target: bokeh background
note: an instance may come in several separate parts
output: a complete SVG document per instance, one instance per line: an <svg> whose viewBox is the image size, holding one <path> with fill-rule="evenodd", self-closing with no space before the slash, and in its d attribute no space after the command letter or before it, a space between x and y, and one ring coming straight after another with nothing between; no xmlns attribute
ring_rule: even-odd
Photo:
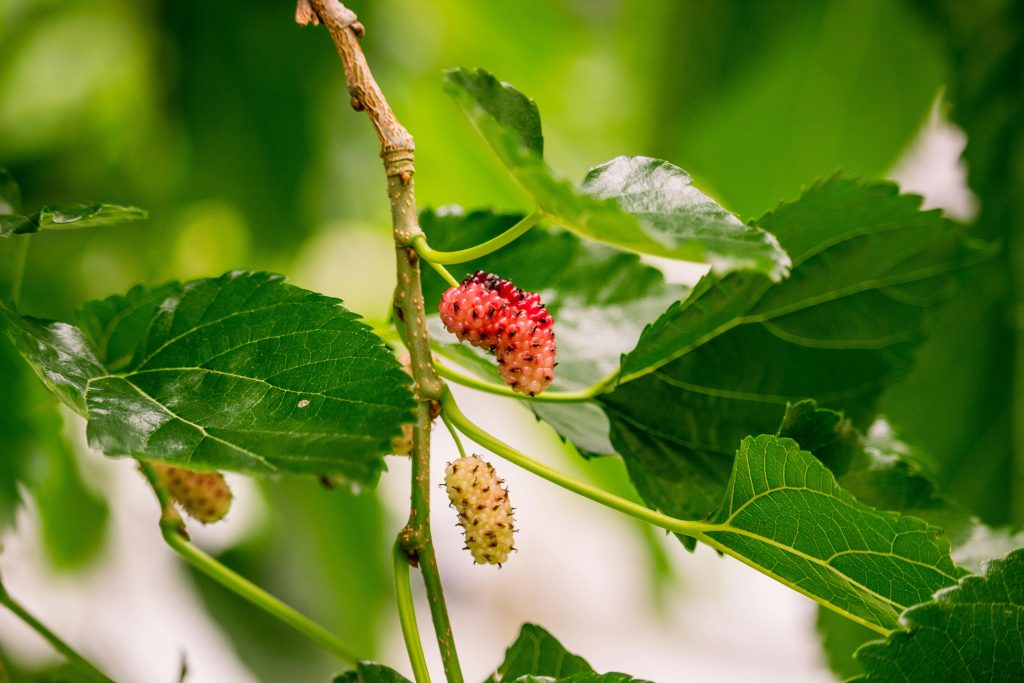
<svg viewBox="0 0 1024 683"><path fill-rule="evenodd" d="M524 209L528 204L440 86L446 66L485 67L536 99L544 122L547 158L568 178L581 179L587 168L622 153L662 157L688 170L701 188L746 219L756 217L834 171L894 179L959 220L973 221L983 203L970 191L960 157L965 141L953 96L965 90L962 68L972 47L949 26L973 27L986 12L894 0L498 0L352 0L367 30L363 45L380 84L416 141L419 204ZM145 223L33 237L21 305L25 313L64 320L85 300L125 291L133 285L215 275L239 267L283 272L296 284L340 297L374 324L383 324L393 282L387 202L373 129L349 108L339 62L325 30L295 26L291 3L232 0L0 0L0 160L18 179L30 209L47 202L93 200L139 205L152 213ZM505 466L501 467L519 509L520 553L501 571L471 566L443 500L434 512L442 567L466 676L477 681L493 670L524 620L542 624L600 671L619 670L657 681L834 681L819 647L812 602L703 547L691 555L670 539ZM340 665L273 620L184 567L158 538L156 505L130 462L109 460L85 448L80 420L70 414L48 443L18 444L16 420L39 399L33 379L4 346L0 350L0 480L24 501L19 510L0 507L3 530L0 570L10 591L119 681L175 681L184 661L194 682L326 681ZM409 673L391 595L388 546L407 515L408 462L390 457L390 471L378 492L325 491L313 481L255 482L233 476L237 501L227 523L195 533L198 542L233 567L320 620L365 653ZM944 343L926 348L927 365L890 398L890 417L934 459L934 474L993 524L1015 520L1009 389L986 385L1013 361L1001 302L1008 259L999 259L989 299L961 297L938 329ZM470 416L544 460L613 487L628 486L617 460L583 463L520 407L475 395ZM7 614L0 614L0 659L11 680L30 680L59 661L47 646ZM29 472L4 471L4 450L28 447L37 451ZM954 368L963 398L951 402L928 390ZM996 53L1020 37L1020 23L1003 24L986 47ZM981 91L977 103L1019 86L1020 71ZM0 241L0 281L10 277L14 240ZM453 446L440 434L434 462L442 468ZM1013 107L985 120L994 127L1014 118ZM957 336L967 324L979 335L968 346ZM993 151L977 167L997 177ZM982 220L981 234L1000 236ZM692 279L693 269L668 274Z"/></svg>

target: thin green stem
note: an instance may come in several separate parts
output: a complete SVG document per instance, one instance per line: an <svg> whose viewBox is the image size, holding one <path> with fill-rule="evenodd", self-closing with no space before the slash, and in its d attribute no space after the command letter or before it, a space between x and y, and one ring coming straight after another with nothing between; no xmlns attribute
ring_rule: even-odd
<svg viewBox="0 0 1024 683"><path fill-rule="evenodd" d="M169 546L190 565L228 589L274 616L300 633L325 650L345 661L354 664L361 659L350 648L332 633L271 594L228 568L196 547L177 532L165 532L164 537Z"/></svg>
<svg viewBox="0 0 1024 683"><path fill-rule="evenodd" d="M451 265L463 263L488 255L509 244L535 226L540 221L542 213L535 210L506 231L495 237L473 247L454 251L441 251L431 248L423 235L417 236L413 241L413 245L422 258L432 264L438 264Z"/></svg>
<svg viewBox="0 0 1024 683"><path fill-rule="evenodd" d="M19 302L27 263L27 259L31 240L29 235L23 235L16 238L17 243L10 290L11 300L16 306Z"/></svg>
<svg viewBox="0 0 1024 683"><path fill-rule="evenodd" d="M710 533L736 531L727 525L679 519L660 513L628 500L582 482L532 459L524 454L492 436L469 420L461 411L451 395L447 393L442 399L442 410L459 430L481 445L509 461L546 480L605 506L672 532L692 537L801 593L822 605L882 635L887 635L891 632L884 627L844 610L786 578L776 574L718 540Z"/></svg>
<svg viewBox="0 0 1024 683"><path fill-rule="evenodd" d="M466 454L458 432L448 416L442 412L441 416L443 421L450 433L457 447L460 454L460 457L465 458Z"/></svg>
<svg viewBox="0 0 1024 683"><path fill-rule="evenodd" d="M420 568L446 678L449 683L464 683L450 620L444 597L444 592L434 551L430 522L430 439L431 409L429 403L421 402L417 408L417 421L414 426L413 435L411 503L409 520L399 539L406 556Z"/></svg>
<svg viewBox="0 0 1024 683"><path fill-rule="evenodd" d="M592 399L604 391L617 378L617 370L590 387L576 391L566 392L550 391L531 397L520 394L507 387L499 385L469 376L439 362L435 356L434 363L440 376L464 386L476 389L484 392L515 399L542 402L584 402Z"/></svg>
<svg viewBox="0 0 1024 683"><path fill-rule="evenodd" d="M460 284L443 265L430 261L426 261L451 287L458 287Z"/></svg>
<svg viewBox="0 0 1024 683"><path fill-rule="evenodd" d="M355 664L361 659L344 643L328 630L202 551L188 541L182 520L173 505L168 492L151 466L140 459L140 469L149 481L161 506L160 528L165 542L191 566L231 591L272 615L302 634L316 644L344 661Z"/></svg>
<svg viewBox="0 0 1024 683"><path fill-rule="evenodd" d="M393 550L393 563L394 581L399 618L406 647L408 652L416 683L430 683L430 678L417 625L411 586L408 558L402 548L400 542L396 541Z"/></svg>
<svg viewBox="0 0 1024 683"><path fill-rule="evenodd" d="M112 679L105 674L66 643L11 597L4 586L0 583L0 602L47 641L54 649L62 655L84 675L91 681L98 683L113 683Z"/></svg>
<svg viewBox="0 0 1024 683"><path fill-rule="evenodd" d="M695 521L682 520L668 516L575 479L533 459L492 436L469 420L461 411L449 391L442 399L442 411L463 434L509 461L538 476L577 494L628 515L676 533L698 537L706 530L713 529L713 525Z"/></svg>

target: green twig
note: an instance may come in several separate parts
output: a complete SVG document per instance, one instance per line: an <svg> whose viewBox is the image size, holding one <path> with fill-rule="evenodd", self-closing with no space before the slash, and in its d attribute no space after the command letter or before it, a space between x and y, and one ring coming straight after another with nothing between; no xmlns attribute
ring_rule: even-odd
<svg viewBox="0 0 1024 683"><path fill-rule="evenodd" d="M457 447L460 454L460 457L465 458L466 454L458 432L448 416L442 412L441 416L443 421L451 435Z"/></svg>
<svg viewBox="0 0 1024 683"><path fill-rule="evenodd" d="M23 235L16 238L17 244L16 246L10 292L11 300L17 307L20 298L31 240L29 235Z"/></svg>
<svg viewBox="0 0 1024 683"><path fill-rule="evenodd" d="M509 388L469 376L442 364L435 357L434 364L440 376L464 386L485 392L509 398L539 402L584 402L592 399L603 392L617 377L617 371L612 373L595 384L582 390L568 392L550 391L531 397L518 393Z"/></svg>
<svg viewBox="0 0 1024 683"><path fill-rule="evenodd" d="M643 520L676 533L697 537L712 526L705 523L678 519L668 516L575 479L535 460L497 439L473 423L462 413L451 394L447 393L442 399L442 410L459 430L481 445L519 466L555 484L582 496L635 518Z"/></svg>
<svg viewBox="0 0 1024 683"><path fill-rule="evenodd" d="M298 0L296 19L301 23L322 23L328 30L340 56L353 109L366 112L378 135L391 208L393 238L395 242L397 281L394 297L394 315L410 356L410 365L417 408L413 430L411 503L409 520L399 537L402 549L409 561L421 569L444 669L449 683L464 683L440 580L430 532L429 515L430 434L433 404L448 390L432 363L421 284L420 257L412 245L423 233L419 226L415 197L414 140L391 109L368 65L359 43L365 29L352 11L336 0ZM440 264L432 264L452 286L458 284Z"/></svg>
<svg viewBox="0 0 1024 683"><path fill-rule="evenodd" d="M460 284L442 264L431 261L426 262L452 287L458 287Z"/></svg>
<svg viewBox="0 0 1024 683"><path fill-rule="evenodd" d="M420 402L413 434L411 506L409 520L399 539L406 556L420 568L425 588L446 678L451 683L463 683L463 677L452 630L433 546L430 524L430 405Z"/></svg>
<svg viewBox="0 0 1024 683"><path fill-rule="evenodd" d="M11 597L0 581L0 602L47 641L54 649L62 655L79 671L91 681L98 683L113 683L112 679L105 674L66 643Z"/></svg>
<svg viewBox="0 0 1024 683"><path fill-rule="evenodd" d="M424 654L417 624L411 586L408 558L402 548L400 542L396 541L393 550L393 561L394 581L399 618L404 639L416 683L430 683L430 678Z"/></svg>
<svg viewBox="0 0 1024 683"><path fill-rule="evenodd" d="M413 245L422 258L432 264L454 265L467 262L487 255L509 244L532 228L540 221L541 214L538 210L528 215L504 232L497 236L473 247L455 251L443 251L435 250L428 245L425 236L421 235L414 238Z"/></svg>
<svg viewBox="0 0 1024 683"><path fill-rule="evenodd" d="M317 645L346 662L354 664L361 659L344 643L328 630L194 546L187 538L183 522L173 505L168 492L148 463L139 460L140 468L151 484L162 509L160 527L165 542L191 566L239 596L272 615L308 638Z"/></svg>

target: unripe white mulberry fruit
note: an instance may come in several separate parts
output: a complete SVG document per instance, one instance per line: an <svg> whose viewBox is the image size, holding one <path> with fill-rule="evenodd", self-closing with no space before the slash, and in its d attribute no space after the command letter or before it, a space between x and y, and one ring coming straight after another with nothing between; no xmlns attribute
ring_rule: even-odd
<svg viewBox="0 0 1024 683"><path fill-rule="evenodd" d="M466 546L477 563L501 565L507 561L510 553L514 548L514 531L513 512L506 489L492 466L477 455L454 460L446 467L445 486L453 507L457 510L460 524L464 529Z"/></svg>
<svg viewBox="0 0 1024 683"><path fill-rule="evenodd" d="M176 503L190 516L203 524L209 524L219 521L225 517L231 506L233 494L221 472L198 472L157 462L150 462L151 466L161 482Z"/></svg>

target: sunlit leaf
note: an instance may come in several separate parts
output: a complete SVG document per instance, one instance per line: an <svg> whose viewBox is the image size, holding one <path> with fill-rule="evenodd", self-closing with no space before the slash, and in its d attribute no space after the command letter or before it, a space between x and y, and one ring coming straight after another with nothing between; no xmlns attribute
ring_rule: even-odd
<svg viewBox="0 0 1024 683"><path fill-rule="evenodd" d="M746 225L691 185L691 179L684 171L664 161L642 157L620 157L592 170L580 190L554 173L542 158L540 123L534 104L511 86L500 82L486 71L449 70L446 79L448 89L525 192L546 215L584 237L631 250L665 257L710 263L714 272L725 273L736 270L757 270L779 280L786 272L790 261L772 236L759 228Z"/></svg>

